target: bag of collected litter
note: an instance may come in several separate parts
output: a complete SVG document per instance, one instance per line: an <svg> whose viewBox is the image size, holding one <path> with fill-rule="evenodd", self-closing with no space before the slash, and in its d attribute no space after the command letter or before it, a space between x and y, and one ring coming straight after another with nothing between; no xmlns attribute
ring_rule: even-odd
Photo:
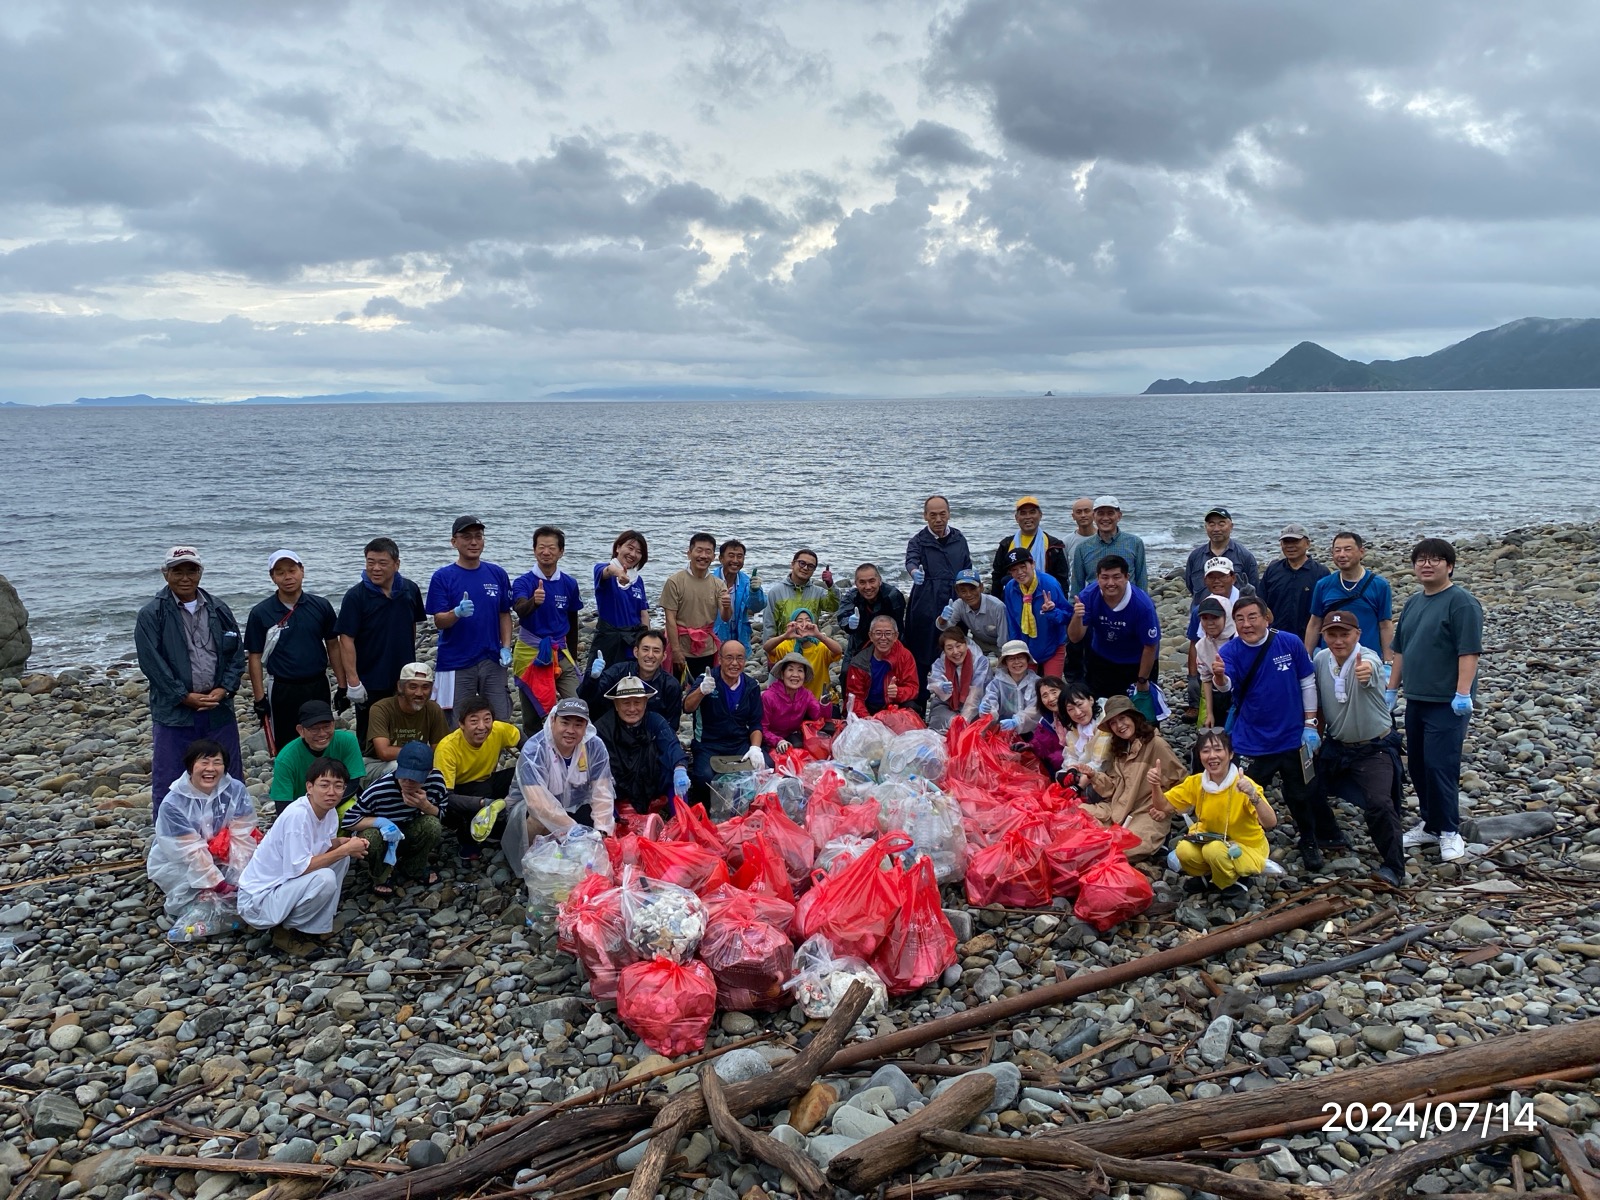
<svg viewBox="0 0 1600 1200"><path fill-rule="evenodd" d="M800 935L807 938L823 932L837 952L868 960L884 937L899 900L901 868L892 858L885 866L885 856L893 856L910 847L910 839L893 832L875 841L873 847L832 875L823 876L798 903L796 918Z"/></svg>
<svg viewBox="0 0 1600 1200"><path fill-rule="evenodd" d="M792 819L783 805L768 795L758 799L747 819L761 821L761 832L771 847L779 853L796 895L801 894L809 886L811 872L816 852L816 846L808 831Z"/></svg>
<svg viewBox="0 0 1600 1200"><path fill-rule="evenodd" d="M557 916L558 947L577 958L588 978L592 994L596 1000L611 1001L616 997L621 970L639 959L626 939L621 907L621 890L603 876L590 875L572 890Z"/></svg>
<svg viewBox="0 0 1600 1200"><path fill-rule="evenodd" d="M978 907L994 904L1022 908L1047 907L1051 900L1049 874L1044 862L1044 848L1020 832L1012 831L992 845L980 848L970 854L965 875L965 889L969 904Z"/></svg>
<svg viewBox="0 0 1600 1200"><path fill-rule="evenodd" d="M828 843L817 854L815 868L828 875L834 874L849 862L872 850L875 840L849 835L841 835Z"/></svg>
<svg viewBox="0 0 1600 1200"><path fill-rule="evenodd" d="M794 952L795 975L787 985L807 1017L813 1019L830 1019L852 983L859 979L868 986L872 995L862 1014L863 1018L883 1014L887 1008L887 990L881 978L866 961L854 956L836 954L828 938L817 934L805 940Z"/></svg>
<svg viewBox="0 0 1600 1200"><path fill-rule="evenodd" d="M542 835L534 839L520 861L527 890L529 915L537 919L552 919L559 904L567 898L569 892L591 872L607 876L611 874L611 863L604 837L600 832L586 826L578 825L561 835Z"/></svg>
<svg viewBox="0 0 1600 1200"><path fill-rule="evenodd" d="M1103 933L1144 911L1152 903L1153 893L1151 884L1144 874L1129 863L1122 852L1108 855L1086 869L1080 877L1078 895L1074 907L1074 915Z"/></svg>
<svg viewBox="0 0 1600 1200"><path fill-rule="evenodd" d="M617 998L619 1018L654 1051L670 1058L702 1049L717 1006L717 983L709 967L697 960L681 962L661 957L629 965L621 973Z"/></svg>
<svg viewBox="0 0 1600 1200"><path fill-rule="evenodd" d="M803 748L808 756L815 760L827 760L832 758L832 747L839 724L830 718L825 720L803 722L801 727Z"/></svg>
<svg viewBox="0 0 1600 1200"><path fill-rule="evenodd" d="M1141 844L1139 836L1123 826L1100 827L1097 823L1090 827L1072 831L1045 848L1045 859L1053 894L1070 899L1078 895L1083 875L1089 868L1108 856L1124 858L1126 851Z"/></svg>
<svg viewBox="0 0 1600 1200"><path fill-rule="evenodd" d="M781 774L793 777L798 777L805 764L810 760L810 755L802 748L792 745L788 751L772 754L773 769Z"/></svg>
<svg viewBox="0 0 1600 1200"><path fill-rule="evenodd" d="M709 786L709 794L706 807L710 817L716 823L744 813L757 793L756 771L742 771L716 775Z"/></svg>
<svg viewBox="0 0 1600 1200"><path fill-rule="evenodd" d="M756 772L757 780L756 796L749 808L753 808L765 801L777 802L793 821L804 822L811 791L799 777L774 771Z"/></svg>
<svg viewBox="0 0 1600 1200"><path fill-rule="evenodd" d="M806 830L818 849L840 836L874 837L878 834L880 807L876 799L860 804L844 804L830 798L820 790L813 795L807 811Z"/></svg>
<svg viewBox="0 0 1600 1200"><path fill-rule="evenodd" d="M914 710L896 705L888 705L873 716L873 719L887 727L893 734L898 735L908 732L927 729L924 721Z"/></svg>
<svg viewBox="0 0 1600 1200"><path fill-rule="evenodd" d="M743 863L731 877L732 886L746 891L767 894L791 901L794 897L793 889L781 856L768 842L764 836L759 836L754 840L743 844Z"/></svg>
<svg viewBox="0 0 1600 1200"><path fill-rule="evenodd" d="M721 856L693 842L675 841L655 841L631 836L617 840L613 855L618 866L636 866L644 876L699 892L729 881L726 865Z"/></svg>
<svg viewBox="0 0 1600 1200"><path fill-rule="evenodd" d="M878 770L882 778L897 778L918 777L938 783L944 778L947 764L947 755L944 736L931 730L920 728L898 734L890 743Z"/></svg>
<svg viewBox="0 0 1600 1200"><path fill-rule="evenodd" d="M167 940L173 944L185 944L242 929L243 925L236 908L236 893L224 894L213 888L200 891L177 913L166 933Z"/></svg>
<svg viewBox="0 0 1600 1200"><path fill-rule="evenodd" d="M753 897L737 893L720 901L711 916L698 952L700 960L710 968L716 980L718 1008L736 1011L769 1011L787 1003L783 987L793 972L793 947L785 925L779 926L761 918Z"/></svg>
<svg viewBox="0 0 1600 1200"><path fill-rule="evenodd" d="M968 848L960 808L953 798L928 781L919 779L891 780L877 786L875 797L880 803L879 828L883 831L898 830L910 837L913 843L909 858L927 857L932 860L940 884L956 882L964 877Z"/></svg>
<svg viewBox="0 0 1600 1200"><path fill-rule="evenodd" d="M893 735L889 727L878 721L852 714L847 717L843 728L834 739L832 753L834 761L850 766L873 778Z"/></svg>
<svg viewBox="0 0 1600 1200"><path fill-rule="evenodd" d="M795 904L770 895L743 891L729 884L713 890L702 897L710 920L731 909L748 914L777 928L787 930L793 925Z"/></svg>
<svg viewBox="0 0 1600 1200"><path fill-rule="evenodd" d="M900 903L885 938L870 963L883 980L889 993L896 996L915 991L939 979L945 970L956 962L957 937L943 910L937 881L931 860L921 858L902 878Z"/></svg>
<svg viewBox="0 0 1600 1200"><path fill-rule="evenodd" d="M637 874L633 868L625 868L621 890L620 905L627 942L641 959L663 956L680 962L692 958L705 931L708 918L707 909L698 896L688 889Z"/></svg>
<svg viewBox="0 0 1600 1200"><path fill-rule="evenodd" d="M719 857L726 857L727 848L716 826L712 822L704 805L698 804L690 805L675 797L672 804L673 812L671 818L664 827L661 840L692 842L703 847Z"/></svg>

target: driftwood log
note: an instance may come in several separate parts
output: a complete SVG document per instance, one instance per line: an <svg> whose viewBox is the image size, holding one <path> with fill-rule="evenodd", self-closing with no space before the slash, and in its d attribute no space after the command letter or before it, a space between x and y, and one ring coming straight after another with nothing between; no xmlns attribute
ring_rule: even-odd
<svg viewBox="0 0 1600 1200"><path fill-rule="evenodd" d="M941 1129L964 1129L987 1109L994 1096L997 1080L989 1074L971 1074L958 1079L943 1093L917 1112L891 1129L866 1138L835 1156L829 1164L828 1177L833 1183L858 1195L863 1195L894 1174L909 1167L927 1153L920 1140L923 1132Z"/></svg>
<svg viewBox="0 0 1600 1200"><path fill-rule="evenodd" d="M700 1078L711 1127L721 1141L727 1144L739 1158L762 1161L789 1175L809 1194L819 1196L826 1194L828 1187L826 1179L811 1161L794 1149L761 1132L751 1130L742 1125L729 1109L722 1083L713 1066L709 1064L702 1068Z"/></svg>
<svg viewBox="0 0 1600 1200"><path fill-rule="evenodd" d="M1550 1026L1390 1063L1333 1072L1255 1092L1166 1106L1074 1128L1065 1134L1082 1146L1109 1155L1157 1156L1202 1146L1210 1135L1318 1116L1328 1103L1399 1104L1431 1095L1492 1084L1506 1080L1600 1063L1600 1017Z"/></svg>

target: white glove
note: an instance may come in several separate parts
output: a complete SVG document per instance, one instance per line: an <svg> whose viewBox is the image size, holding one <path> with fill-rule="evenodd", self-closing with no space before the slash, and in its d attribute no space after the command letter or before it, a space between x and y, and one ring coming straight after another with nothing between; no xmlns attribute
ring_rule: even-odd
<svg viewBox="0 0 1600 1200"><path fill-rule="evenodd" d="M627 586L631 585L631 580L619 558L613 557L608 566L614 568L618 573L620 582L623 586Z"/></svg>
<svg viewBox="0 0 1600 1200"><path fill-rule="evenodd" d="M698 687L698 689L703 696L709 696L715 693L716 687L716 683L714 677L708 669L703 675Z"/></svg>
<svg viewBox="0 0 1600 1200"><path fill-rule="evenodd" d="M597 650L594 655L594 659L589 672L591 678L599 679L605 669L606 663L602 653Z"/></svg>
<svg viewBox="0 0 1600 1200"><path fill-rule="evenodd" d="M756 746L751 746L744 757L747 761L751 762L756 771L765 768L765 761L762 750Z"/></svg>
<svg viewBox="0 0 1600 1200"><path fill-rule="evenodd" d="M347 697L352 704L365 704L368 700L368 692L364 685L358 681L348 686L346 690Z"/></svg>

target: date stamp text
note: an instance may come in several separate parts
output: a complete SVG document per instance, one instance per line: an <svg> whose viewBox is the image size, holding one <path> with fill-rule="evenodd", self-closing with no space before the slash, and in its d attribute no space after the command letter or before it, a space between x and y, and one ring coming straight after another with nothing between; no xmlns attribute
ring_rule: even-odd
<svg viewBox="0 0 1600 1200"><path fill-rule="evenodd" d="M1383 1135L1404 1132L1419 1139L1462 1131L1477 1131L1484 1137L1517 1129L1533 1133L1538 1131L1531 1103L1524 1101L1515 1110L1508 1102L1422 1102L1408 1101L1396 1107L1382 1101L1371 1104L1328 1102L1321 1106L1324 1119L1321 1132Z"/></svg>

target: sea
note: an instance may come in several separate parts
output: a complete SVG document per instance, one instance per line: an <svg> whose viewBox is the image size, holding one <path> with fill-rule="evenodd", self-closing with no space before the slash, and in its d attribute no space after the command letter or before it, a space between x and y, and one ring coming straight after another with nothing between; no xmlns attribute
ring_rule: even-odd
<svg viewBox="0 0 1600 1200"><path fill-rule="evenodd" d="M1240 541L1266 550L1285 521L1303 522L1321 548L1339 527L1392 536L1467 535L1541 522L1600 519L1600 391L1439 393L476 404L433 403L133 408L0 408L0 568L29 609L36 670L131 659L136 611L162 588L158 565L172 544L197 545L205 562L203 586L232 603L242 625L247 607L270 592L268 554L287 546L307 563L306 588L337 600L360 576L364 543L385 534L401 545L401 570L424 588L433 569L451 560L449 525L461 513L486 523L486 556L516 575L530 568L532 530L553 523L568 535L564 566L590 595L593 569L622 529L641 529L651 542L645 580L653 600L664 577L681 566L693 531L741 539L766 582L781 578L795 549L811 546L841 581L864 560L905 584L904 551L929 492L944 493L982 571L1011 524L1014 502L1026 493L1042 501L1047 531L1068 532L1074 496L1115 494L1127 528L1145 538L1153 567L1176 563L1203 535L1203 513L1214 504L1231 509Z"/></svg>

